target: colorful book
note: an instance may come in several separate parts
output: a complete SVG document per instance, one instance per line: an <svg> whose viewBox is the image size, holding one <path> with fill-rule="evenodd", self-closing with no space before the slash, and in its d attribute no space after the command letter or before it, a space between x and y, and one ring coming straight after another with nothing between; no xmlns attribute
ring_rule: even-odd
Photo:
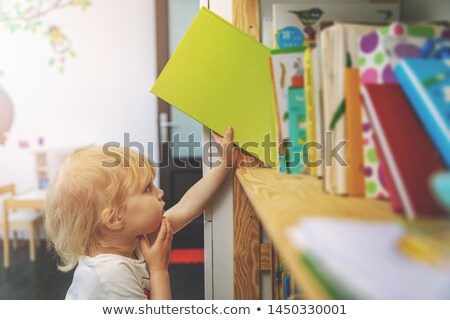
<svg viewBox="0 0 450 320"><path fill-rule="evenodd" d="M358 39L363 35L377 28L373 26L346 24L338 23L321 31L320 41L321 47L323 102L323 113L325 136L325 150L332 150L342 142L347 140L346 133L345 117L344 82L344 73L346 68L350 67L358 61ZM339 150L338 154L343 161L337 161L335 158L327 160L330 162L325 166L325 174L324 183L326 192L339 195L348 195L347 187L348 165L346 157L346 144Z"/></svg>
<svg viewBox="0 0 450 320"><path fill-rule="evenodd" d="M366 110L379 143L378 154L382 153L385 161L385 169L389 172L390 184L394 187L404 212L409 218L420 217L442 216L446 214L441 206L437 203L430 189L430 182L433 174L445 169L445 165L409 102L400 85L396 84L385 84L381 85L371 84L363 87L363 93Z"/></svg>
<svg viewBox="0 0 450 320"><path fill-rule="evenodd" d="M313 49L309 47L305 50L304 58L305 80L305 94L306 116L306 122L307 128L306 133L307 141L313 143L317 142L316 132L316 117L315 110L314 89L314 85L313 62L312 63L313 56L312 51L316 49ZM317 154L317 149L319 148L313 146L312 148L308 148L307 152L307 156L304 160L308 162L307 163L310 175L317 176L318 159Z"/></svg>
<svg viewBox="0 0 450 320"><path fill-rule="evenodd" d="M272 264L271 268L272 288L272 300L280 300L293 299L298 298L301 291L299 286L297 285L293 276L286 268L285 265L278 254L276 249L272 245Z"/></svg>
<svg viewBox="0 0 450 320"><path fill-rule="evenodd" d="M305 91L303 87L292 87L288 89L288 107L289 129L289 147L287 151L286 157L287 173L301 173L304 166L304 161L307 157L307 152L304 148L307 137L306 118Z"/></svg>
<svg viewBox="0 0 450 320"><path fill-rule="evenodd" d="M435 59L405 59L396 66L395 73L398 80L427 131L448 167L450 168L450 59L445 60Z"/></svg>
<svg viewBox="0 0 450 320"><path fill-rule="evenodd" d="M403 39L412 37L417 38L445 38L450 36L450 29L439 26L427 25L420 25L400 23L396 22L388 26L380 28L373 32L366 34L360 39L359 46L359 57L360 79L362 85L376 83L397 83L391 63L391 56L388 51L384 39L394 37ZM366 176L366 197L375 198L388 198L389 196L383 178L383 173L380 168L377 154L373 139L373 132L367 114L363 108L363 121L364 156ZM410 46L412 43L408 40L406 49L405 46L400 46L397 50L397 55L410 56L414 51L419 54L418 50ZM400 45L399 41L396 46Z"/></svg>
<svg viewBox="0 0 450 320"><path fill-rule="evenodd" d="M278 135L280 139L280 143L289 139L288 95L288 89L292 87L304 87L304 67L303 62L304 58L303 49L299 48L295 48L290 50L273 50L270 57L270 67L276 106L278 111L279 127L278 126L279 131Z"/></svg>
<svg viewBox="0 0 450 320"><path fill-rule="evenodd" d="M364 185L365 179L363 152L363 148L361 112L362 106L360 96L359 68L347 68L344 73L344 89L346 134L347 140L346 159L348 163L347 180L347 187L348 195L354 197L361 197L365 196L365 189Z"/></svg>
<svg viewBox="0 0 450 320"><path fill-rule="evenodd" d="M268 145L277 146L277 117L269 63L270 49L263 45L208 9L202 7L150 91L212 130L222 134L230 124L234 127L234 143L241 147L268 165L273 167L277 165L277 147L262 147Z"/></svg>
<svg viewBox="0 0 450 320"><path fill-rule="evenodd" d="M321 22L337 21L360 22L388 22L397 19L399 15L399 2L395 3L379 3L357 4L353 3L335 4L330 4L328 0L318 0L313 3L301 0L296 3L277 3L273 5L273 18L274 40L275 48L286 48L305 45L311 48L318 46L319 48L313 52L312 70L314 82L313 89L313 96L316 118L315 125L316 129L315 138L320 145L324 145L324 131L327 125L323 123L322 98L322 81L320 57L321 53L319 32L321 27ZM324 161L320 167L314 168L311 173L320 177L324 177L325 167ZM316 152L318 158L324 160L325 156L324 148L316 151L312 150L312 158Z"/></svg>
<svg viewBox="0 0 450 320"><path fill-rule="evenodd" d="M399 3L381 4L368 3L366 4L352 4L348 3L338 4L323 3L324 1L316 1L313 3L303 3L300 1L297 3L277 3L273 5L274 41L276 48L284 48L300 46L305 42L313 43L317 41L320 30L320 21L373 22L389 22L399 18Z"/></svg>
<svg viewBox="0 0 450 320"><path fill-rule="evenodd" d="M421 37L399 36L395 36L391 35L386 37L382 40L385 53L393 71L400 61L406 58L415 58L420 57L421 48L423 47L428 38Z"/></svg>

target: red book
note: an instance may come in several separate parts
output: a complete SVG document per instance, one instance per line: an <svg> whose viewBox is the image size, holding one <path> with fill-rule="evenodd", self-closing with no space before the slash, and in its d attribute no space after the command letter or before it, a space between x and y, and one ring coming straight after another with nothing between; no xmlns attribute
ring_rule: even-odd
<svg viewBox="0 0 450 320"><path fill-rule="evenodd" d="M384 184L389 195L389 200L392 208L394 212L399 213L404 213L401 201L396 189L393 183L393 178L390 173L387 167L386 169L387 162L385 158L379 141L378 140L377 136L374 132L371 139L373 139L379 160L379 169L380 173L384 178Z"/></svg>
<svg viewBox="0 0 450 320"><path fill-rule="evenodd" d="M391 187L389 191L393 198L392 204L395 211L403 208L404 213L410 218L428 216L442 216L446 213L435 200L430 190L429 183L431 176L436 172L446 168L444 163L418 117L411 106L406 96L398 84L369 84L362 89L364 104L375 132L377 140L376 147L386 173L387 185Z"/></svg>

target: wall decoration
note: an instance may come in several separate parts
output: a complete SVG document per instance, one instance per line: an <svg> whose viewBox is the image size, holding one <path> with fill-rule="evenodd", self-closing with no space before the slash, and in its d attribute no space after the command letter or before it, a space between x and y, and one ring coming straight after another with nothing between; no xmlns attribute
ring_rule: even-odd
<svg viewBox="0 0 450 320"><path fill-rule="evenodd" d="M47 24L44 19L49 13L72 7L77 7L85 11L91 4L91 0L14 0L9 8L4 7L0 1L0 25L14 33L21 31L36 34L40 33L47 37L53 50L53 55L49 58L48 63L50 67L56 67L59 72L63 74L68 58L76 58L76 53L71 43L70 39L59 26L51 24Z"/></svg>

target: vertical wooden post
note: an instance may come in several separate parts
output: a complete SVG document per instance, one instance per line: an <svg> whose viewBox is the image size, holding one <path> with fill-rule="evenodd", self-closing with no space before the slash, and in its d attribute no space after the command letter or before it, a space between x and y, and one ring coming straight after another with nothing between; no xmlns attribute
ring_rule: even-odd
<svg viewBox="0 0 450 320"><path fill-rule="evenodd" d="M233 218L234 240L234 299L260 299L260 231L259 222L245 193L235 175L233 185L233 208L234 214ZM260 15L259 11L260 5L259 0L233 0L233 24L248 34L260 40L259 28ZM262 166L262 163L248 156L242 156L241 166Z"/></svg>
<svg viewBox="0 0 450 320"><path fill-rule="evenodd" d="M260 0L233 0L232 6L233 12L232 20L233 24L239 28L244 32L252 36L259 41L260 39Z"/></svg>

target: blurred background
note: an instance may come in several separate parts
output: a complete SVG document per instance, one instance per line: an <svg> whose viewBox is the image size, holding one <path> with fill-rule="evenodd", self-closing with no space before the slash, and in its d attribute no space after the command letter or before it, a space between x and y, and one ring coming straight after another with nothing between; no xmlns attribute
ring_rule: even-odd
<svg viewBox="0 0 450 320"><path fill-rule="evenodd" d="M13 193L38 206L45 196L45 188L65 158L77 148L94 145L101 146L109 142L133 145L153 161L159 162L158 113L156 97L149 92L157 76L157 21L165 29L163 41L166 50L173 51L200 7L198 0L168 1L158 9L155 0L0 0L0 204ZM55 256L46 250L39 218L32 208L20 208L28 225L21 221L17 228L10 224L10 267L5 270L2 245L0 259L0 299L63 299L73 273L63 274L57 271ZM174 241L174 255L171 270L174 298L203 299L203 226L201 217L182 234L177 235ZM182 179L175 190L166 194L166 202L170 207L201 175L201 165L186 168L188 178ZM173 122L178 124L171 134L181 131L184 138L193 133L200 140L201 125L174 110ZM29 237L31 227L40 230L34 262L30 262ZM155 183L160 184L159 173ZM182 156L189 156L184 149ZM194 151L199 157L202 151ZM5 235L0 231L2 242ZM158 21L156 11L160 12ZM171 139L166 135L163 140Z"/></svg>

